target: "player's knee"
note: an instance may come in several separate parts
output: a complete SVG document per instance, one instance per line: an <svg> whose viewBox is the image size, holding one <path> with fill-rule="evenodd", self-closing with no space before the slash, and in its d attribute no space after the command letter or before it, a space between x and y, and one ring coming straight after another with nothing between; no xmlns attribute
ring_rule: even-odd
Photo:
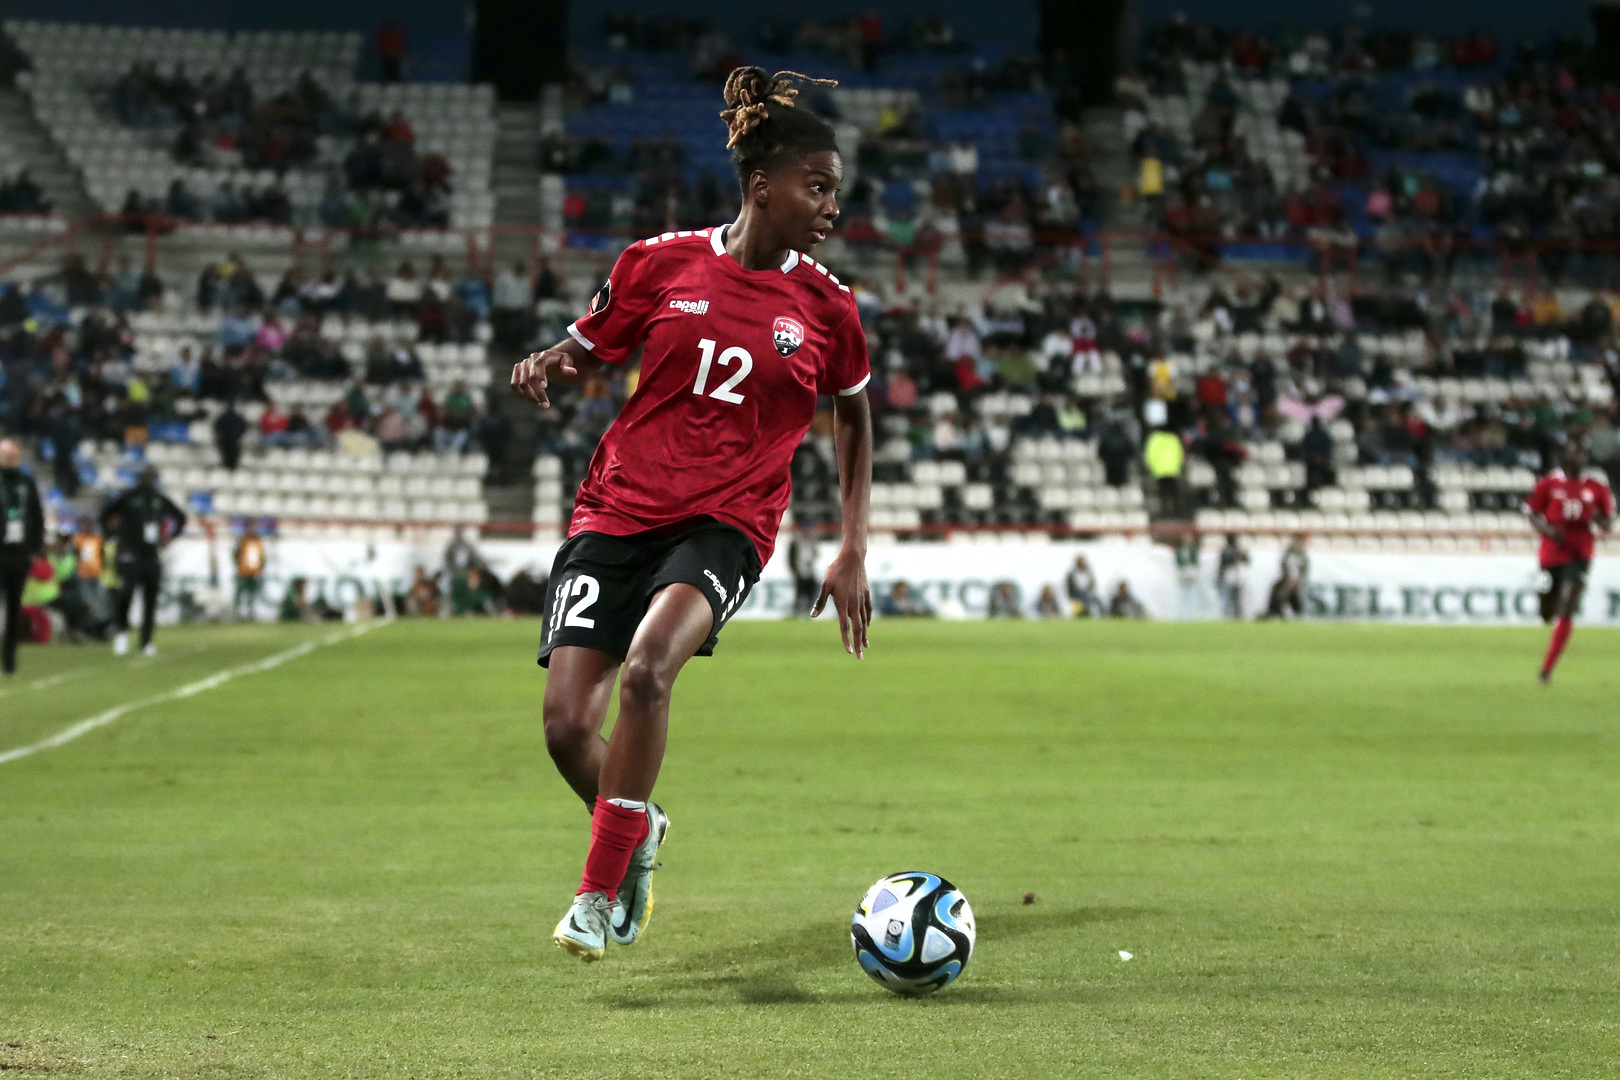
<svg viewBox="0 0 1620 1080"><path fill-rule="evenodd" d="M554 702L546 701L543 711L543 727L546 746L553 759L560 762L572 759L581 752L595 732L585 711L573 702Z"/></svg>
<svg viewBox="0 0 1620 1080"><path fill-rule="evenodd" d="M668 702L672 690L673 676L657 658L634 653L626 659L620 678L621 706L626 700L644 708L659 706Z"/></svg>

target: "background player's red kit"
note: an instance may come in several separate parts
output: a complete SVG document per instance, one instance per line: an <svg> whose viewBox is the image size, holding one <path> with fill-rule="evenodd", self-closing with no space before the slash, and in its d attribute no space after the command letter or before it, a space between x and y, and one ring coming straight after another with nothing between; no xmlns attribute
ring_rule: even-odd
<svg viewBox="0 0 1620 1080"><path fill-rule="evenodd" d="M1579 477L1570 477L1559 469L1554 469L1539 480L1526 503L1528 513L1541 515L1552 525L1563 530L1564 538L1561 542L1543 536L1540 548L1540 565L1544 568L1557 567L1575 560L1590 561L1594 552L1593 525L1597 517L1613 517L1615 510L1614 497L1607 483L1592 472Z"/></svg>

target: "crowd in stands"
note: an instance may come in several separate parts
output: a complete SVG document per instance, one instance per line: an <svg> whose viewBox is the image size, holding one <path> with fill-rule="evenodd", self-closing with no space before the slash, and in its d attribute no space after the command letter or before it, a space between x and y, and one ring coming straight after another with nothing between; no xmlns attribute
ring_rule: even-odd
<svg viewBox="0 0 1620 1080"><path fill-rule="evenodd" d="M841 196L843 238L863 260L882 248L924 258L938 252L945 236L960 236L971 273L1015 271L1067 247L1096 220L1102 198L1079 123L1080 111L1065 68L1014 55L991 64L959 43L949 24L924 18L899 35L888 33L880 16L869 14L835 25L811 18L790 29L768 20L760 26L756 46L770 52L792 49L795 63L833 56L864 71L881 70L886 57L909 53L941 55L942 70L923 98L885 108L862 134L852 181ZM619 143L595 136L554 136L542 145L543 168L567 174L630 176L631 186L594 186L568 192L563 218L571 228L621 231L628 235L711 225L734 217L739 194L729 170L690 167L678 130ZM611 49L679 50L689 59L691 80L717 91L727 72L741 60L726 34L700 21L609 16L606 35ZM936 109L986 113L1004 99L1048 95L1037 113L1022 113L1012 120L1017 167L1000 162L992 173L975 137L931 129L928 112ZM578 63L571 72L570 95L577 105L631 103L640 100L636 66L628 59L623 63ZM846 119L835 92L806 86L798 102L836 123ZM714 138L722 141L722 126L714 120Z"/></svg>
<svg viewBox="0 0 1620 1080"><path fill-rule="evenodd" d="M1303 462L1306 490L1332 486L1338 463L1409 466L1422 478L1437 465L1550 468L1565 440L1584 438L1594 463L1620 474L1620 420L1613 408L1555 395L1525 376L1539 349L1601 371L1620 402L1620 298L1594 297L1570 312L1550 292L1532 298L1469 291L1373 291L1351 297L1322 295L1313 287L1284 288L1273 279L1229 291L1216 285L1198 305L1121 300L1054 285L1020 303L978 314L941 312L928 303L885 302L867 282L853 282L875 368L869 389L880 443L879 480L894 466L893 446L904 445L900 461L952 460L967 463L971 478L1006 484L1016 444L1027 437L1092 441L1107 484L1117 488L1153 477L1162 480L1160 508L1171 517L1191 514L1181 489L1185 460L1205 460L1216 472L1213 506L1235 506L1237 474L1255 443L1283 442L1288 460ZM559 406L541 417L540 450L583 462L635 383L634 369L596 376L554 397ZM1493 402L1455 400L1419 388L1418 379L1510 379L1511 395ZM1174 358L1197 355L1201 342L1215 342L1212 359L1193 378L1179 377ZM1383 336L1413 333L1423 336L1421 356L1390 352L1376 344ZM1240 335L1281 334L1287 348L1239 353ZM1329 432L1335 421L1348 421L1355 435L1351 454ZM1095 377L1107 371L1122 375L1120 393ZM1004 391L1023 398L1028 408L1009 409ZM1172 445L1155 448L1158 434Z"/></svg>
<svg viewBox="0 0 1620 1080"><path fill-rule="evenodd" d="M896 33L877 10L869 10L843 20L806 17L792 24L775 17L765 17L755 27L751 44L769 53L838 57L866 71L876 70L886 52L952 54L966 50L950 21L930 16L916 17ZM694 71L715 73L720 80L739 63L730 37L705 19L679 16L650 17L631 13L609 13L604 19L603 34L609 48L615 51L679 52L692 57Z"/></svg>
<svg viewBox="0 0 1620 1080"><path fill-rule="evenodd" d="M280 281L266 288L243 259L234 254L206 267L197 284L197 307L222 314L213 342L198 348L182 343L156 367L134 361L142 345L131 325L132 315L161 308L167 291L160 276L121 260L111 273L97 273L77 254L66 258L62 271L42 281L0 284L0 427L36 438L54 450L58 487L71 496L79 483L72 451L84 437L126 444L146 441L157 425L189 423L226 410L213 421L225 463L233 469L251 425L235 410L237 402L263 405L252 428L263 446L323 446L360 432L377 441L384 452L427 449L455 452L483 449L500 468L510 431L498 410L486 410L462 381L437 395L427 385L417 343L474 341L476 327L490 318L489 285L478 275L454 274L438 259L421 275L406 261L387 277L354 271L307 274L292 268ZM324 414L310 416L296 405L285 409L274 401L276 384L292 380L346 381L348 389ZM357 361L324 332L328 315L376 321L377 328ZM401 320L415 333L397 334Z"/></svg>
<svg viewBox="0 0 1620 1080"><path fill-rule="evenodd" d="M131 190L121 212L134 219L151 213L189 221L290 223L293 207L279 180L288 170L318 167L319 138L328 137L349 143L340 167L333 167L317 214L322 224L332 228L437 227L448 225L452 167L443 155L417 152L414 128L399 111L387 116L364 107L356 91L340 102L307 71L285 92L261 100L240 67L227 75L207 71L194 80L180 64L165 76L151 62L137 62L112 85L112 109L121 122L132 127L174 128L171 153L177 165L273 171L279 179L257 187L224 183L216 194L205 198L190 190L183 179L175 179L162 202L148 200Z"/></svg>
<svg viewBox="0 0 1620 1080"><path fill-rule="evenodd" d="M1146 95L1184 95L1186 61L1219 65L1219 73L1195 105L1190 146L1159 124L1146 125L1134 138L1145 190L1166 230L1187 235L1310 236L1353 244L1349 230L1384 250L1399 268L1428 274L1476 241L1539 242L1556 249L1542 260L1549 275L1592 268L1557 249L1584 242L1611 252L1598 263L1605 284L1620 264L1613 256L1620 181L1620 89L1591 46L1570 37L1508 50L1482 32L1448 40L1410 32L1365 33L1353 27L1332 33L1262 35L1248 31L1223 31L1177 19L1146 35L1136 76L1121 81L1122 103L1140 108ZM1235 129L1247 105L1239 90L1251 78L1288 78L1291 86L1271 120L1303 137L1313 167L1308 185L1285 191Z"/></svg>

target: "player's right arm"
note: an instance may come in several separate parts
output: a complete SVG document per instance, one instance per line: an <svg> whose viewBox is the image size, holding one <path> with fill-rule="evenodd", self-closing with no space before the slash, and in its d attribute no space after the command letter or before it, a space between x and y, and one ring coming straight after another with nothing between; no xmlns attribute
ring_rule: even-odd
<svg viewBox="0 0 1620 1080"><path fill-rule="evenodd" d="M568 327L569 337L549 349L531 355L514 367L511 384L515 393L549 409L547 390L552 372L576 377L587 363L624 363L645 340L649 318L654 311L656 287L646 268L651 253L647 241L639 241L623 249L608 278L592 299L587 313Z"/></svg>
<svg viewBox="0 0 1620 1080"><path fill-rule="evenodd" d="M551 407L547 391L553 372L572 377L579 375L581 371L593 370L600 365L578 341L570 337L543 351L534 353L515 365L511 377L511 388L519 395L546 408Z"/></svg>
<svg viewBox="0 0 1620 1080"><path fill-rule="evenodd" d="M1551 502L1550 487L1548 479L1544 477L1536 485L1526 503L1525 508L1532 528L1541 536L1555 543L1562 543L1565 538L1564 530L1549 521L1546 514Z"/></svg>

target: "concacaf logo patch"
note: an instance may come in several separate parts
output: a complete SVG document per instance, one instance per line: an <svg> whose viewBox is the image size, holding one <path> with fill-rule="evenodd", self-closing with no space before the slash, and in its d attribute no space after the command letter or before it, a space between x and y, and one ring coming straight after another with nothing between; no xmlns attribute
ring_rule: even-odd
<svg viewBox="0 0 1620 1080"><path fill-rule="evenodd" d="M773 327L773 341L778 352L784 357L791 356L804 342L804 329L801 323L789 317L777 317Z"/></svg>
<svg viewBox="0 0 1620 1080"><path fill-rule="evenodd" d="M606 281L591 300L588 310L588 315L594 315L604 310L609 306L611 298L610 281Z"/></svg>

